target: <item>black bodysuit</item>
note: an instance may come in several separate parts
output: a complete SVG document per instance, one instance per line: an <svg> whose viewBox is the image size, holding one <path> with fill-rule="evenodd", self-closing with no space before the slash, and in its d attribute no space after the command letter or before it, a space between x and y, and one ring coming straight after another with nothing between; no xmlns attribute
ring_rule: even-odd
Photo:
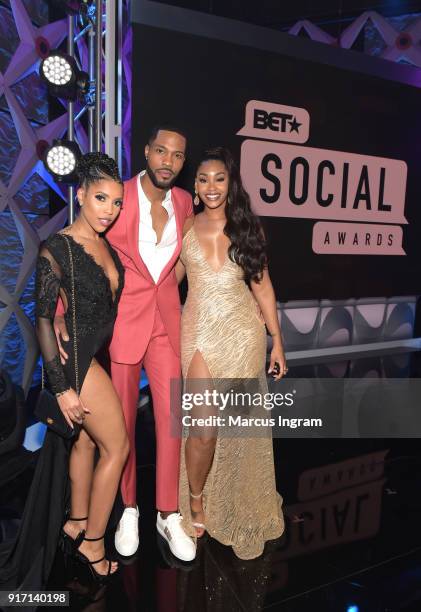
<svg viewBox="0 0 421 612"><path fill-rule="evenodd" d="M95 261L94 257L85 251L84 247L70 236L58 233L52 236L45 242L40 252L37 264L36 287L36 317L37 333L51 390L55 393L76 387L75 378L73 318L73 310L69 251L66 243L67 239L71 248L74 270L77 356L79 376L79 388L80 390L92 359L111 337L124 281L124 269L117 254L105 238L104 238L118 272L118 285L115 296L113 296L109 280L103 268ZM63 347L70 356L65 366L61 365L58 349L53 327L53 322L60 288L64 290L68 305L65 317L69 338L69 342L63 342Z"/></svg>
<svg viewBox="0 0 421 612"><path fill-rule="evenodd" d="M37 263L36 286L36 317L37 333L51 390L54 394L71 388L76 389L74 355L73 310L69 253L66 240L70 243L73 260L75 288L76 336L80 391L92 359L111 337L124 281L124 269L116 253L106 240L107 245L118 272L118 287L113 297L109 280L104 270L84 248L70 236L58 233L50 237L41 248ZM0 543L0 589L41 590L47 582L56 553L59 535L69 500L69 454L72 442L64 439L47 429L43 445L39 453L35 470L16 539ZM53 324L60 289L64 290L67 301L67 310L65 316L69 340L63 344L69 358L65 366L61 365Z"/></svg>

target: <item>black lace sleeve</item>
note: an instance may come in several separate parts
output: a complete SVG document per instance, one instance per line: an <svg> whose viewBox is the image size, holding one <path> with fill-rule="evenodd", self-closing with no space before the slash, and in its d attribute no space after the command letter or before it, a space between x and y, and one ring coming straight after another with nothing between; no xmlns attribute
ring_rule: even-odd
<svg viewBox="0 0 421 612"><path fill-rule="evenodd" d="M53 323L60 286L61 278L61 270L60 266L46 247L42 247L38 257L36 271L36 332L40 346L45 368L52 393L58 393L68 390L70 386L67 380L60 360L58 347L53 327Z"/></svg>

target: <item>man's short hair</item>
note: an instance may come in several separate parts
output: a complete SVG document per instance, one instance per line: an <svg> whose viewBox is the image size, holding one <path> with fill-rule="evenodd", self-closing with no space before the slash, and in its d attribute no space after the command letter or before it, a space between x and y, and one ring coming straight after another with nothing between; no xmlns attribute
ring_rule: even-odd
<svg viewBox="0 0 421 612"><path fill-rule="evenodd" d="M161 123L163 124L158 124L154 126L150 132L148 139L148 144L150 144L158 137L158 132L162 130L165 131L169 131L174 132L182 136L187 140L187 136L184 130L173 124L167 123Z"/></svg>

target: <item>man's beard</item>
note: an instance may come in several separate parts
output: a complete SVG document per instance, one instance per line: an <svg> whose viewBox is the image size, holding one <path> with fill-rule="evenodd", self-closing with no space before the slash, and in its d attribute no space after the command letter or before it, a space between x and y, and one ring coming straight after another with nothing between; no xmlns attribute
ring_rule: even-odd
<svg viewBox="0 0 421 612"><path fill-rule="evenodd" d="M178 175L173 175L168 181L162 182L164 181L159 181L150 167L148 163L146 166L146 172L154 186L159 189L164 189L168 190L172 187L176 180L177 176Z"/></svg>

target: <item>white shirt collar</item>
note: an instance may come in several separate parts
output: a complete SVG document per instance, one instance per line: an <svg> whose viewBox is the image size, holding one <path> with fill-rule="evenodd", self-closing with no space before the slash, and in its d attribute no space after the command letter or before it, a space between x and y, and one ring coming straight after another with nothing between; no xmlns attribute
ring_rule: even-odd
<svg viewBox="0 0 421 612"><path fill-rule="evenodd" d="M138 186L140 205L148 205L148 208L150 211L151 203L144 192L141 182L141 177L146 174L146 170L144 170L139 173L138 178ZM169 189L166 193L164 198L162 202L162 206L166 209L168 213L172 212L172 208L171 189Z"/></svg>

